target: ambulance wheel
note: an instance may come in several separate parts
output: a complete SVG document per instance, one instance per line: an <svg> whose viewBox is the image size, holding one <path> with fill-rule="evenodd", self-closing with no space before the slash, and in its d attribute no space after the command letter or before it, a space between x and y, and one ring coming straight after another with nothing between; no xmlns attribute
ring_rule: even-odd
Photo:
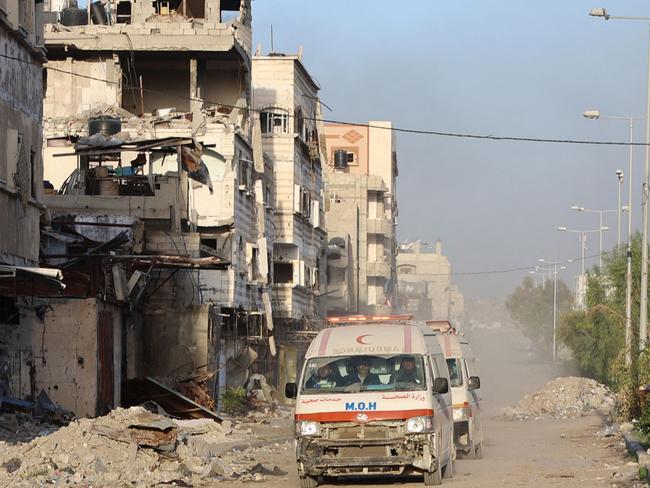
<svg viewBox="0 0 650 488"><path fill-rule="evenodd" d="M474 453L474 459L481 459L483 458L482 447L482 441L481 441L475 446Z"/></svg>
<svg viewBox="0 0 650 488"><path fill-rule="evenodd" d="M466 456L470 459L481 459L483 458L482 449L482 440L478 443L472 441L470 445L470 448Z"/></svg>
<svg viewBox="0 0 650 488"><path fill-rule="evenodd" d="M301 477L300 478L300 488L316 488L318 485L318 478L310 476L303 476Z"/></svg>
<svg viewBox="0 0 650 488"><path fill-rule="evenodd" d="M454 457L454 446L452 442L449 452L449 456L447 465L443 469L442 475L444 479L449 479L453 478L455 469L454 462L455 464Z"/></svg>
<svg viewBox="0 0 650 488"><path fill-rule="evenodd" d="M437 469L433 472L424 472L424 485L427 486L442 485L442 477L440 469Z"/></svg>

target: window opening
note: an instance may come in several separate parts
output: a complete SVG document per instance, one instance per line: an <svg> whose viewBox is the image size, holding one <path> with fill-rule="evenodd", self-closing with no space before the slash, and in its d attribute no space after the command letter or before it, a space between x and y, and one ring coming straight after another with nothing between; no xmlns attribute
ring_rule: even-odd
<svg viewBox="0 0 650 488"><path fill-rule="evenodd" d="M288 120L289 118L288 111L280 108L267 108L260 112L260 120L262 133L271 134L288 133Z"/></svg>
<svg viewBox="0 0 650 488"><path fill-rule="evenodd" d="M289 262L274 262L273 266L274 282L277 283L293 283L293 263Z"/></svg>

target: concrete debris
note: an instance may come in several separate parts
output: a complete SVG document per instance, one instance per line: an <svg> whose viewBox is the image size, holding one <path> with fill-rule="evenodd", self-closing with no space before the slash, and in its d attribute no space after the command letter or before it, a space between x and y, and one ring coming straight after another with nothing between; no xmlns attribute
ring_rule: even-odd
<svg viewBox="0 0 650 488"><path fill-rule="evenodd" d="M241 423L228 420L220 423L210 419L177 420L153 413L141 407L132 407L127 409L117 409L103 417L76 420L64 427L38 424L15 415L0 415L0 486L28 487L49 484L81 486L158 486L168 484L178 486L213 486L214 482L226 480L262 481L267 477L287 476L286 472L274 465L259 464L259 459L269 458L269 454L290 450L291 424L290 419L272 418L272 425L257 425L250 421Z"/></svg>
<svg viewBox="0 0 650 488"><path fill-rule="evenodd" d="M605 386L591 379L579 377L566 377L554 379L548 382L539 390L522 398L514 407L509 408L504 411L504 416L513 420L524 420L548 417L565 419L578 417L589 413L596 412L606 416L613 414L615 406L615 395Z"/></svg>
<svg viewBox="0 0 650 488"><path fill-rule="evenodd" d="M192 400L198 404L210 410L216 410L216 403L211 393L209 384L216 372L210 372L206 373L200 373L189 376L171 376L155 379L164 384Z"/></svg>

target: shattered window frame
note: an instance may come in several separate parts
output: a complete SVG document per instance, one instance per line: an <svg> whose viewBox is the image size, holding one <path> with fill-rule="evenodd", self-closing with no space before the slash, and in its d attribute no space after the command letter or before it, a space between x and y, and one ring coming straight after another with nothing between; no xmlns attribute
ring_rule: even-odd
<svg viewBox="0 0 650 488"><path fill-rule="evenodd" d="M260 111L260 123L262 134L289 134L289 111L285 109L277 107L269 107ZM279 128L279 130L275 129Z"/></svg>

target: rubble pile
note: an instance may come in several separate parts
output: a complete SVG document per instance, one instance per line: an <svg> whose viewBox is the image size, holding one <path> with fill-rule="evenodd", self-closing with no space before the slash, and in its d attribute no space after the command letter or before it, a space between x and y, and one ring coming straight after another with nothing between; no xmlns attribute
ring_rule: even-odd
<svg viewBox="0 0 650 488"><path fill-rule="evenodd" d="M215 375L214 371L210 372L193 374L189 376L184 376L174 375L155 379L177 391L202 406L213 411L216 409L216 403L210 390L209 383Z"/></svg>
<svg viewBox="0 0 650 488"><path fill-rule="evenodd" d="M219 480L235 479L261 481L267 476L285 476L285 472L272 465L258 465L258 451L288 449L288 444L280 443L265 447L252 447L250 440L252 430L250 424L233 422L227 419L220 423L210 419L179 420L152 413L140 406L127 409L116 409L104 417L75 420L65 427L49 426L33 426L27 421L10 436L4 435L0 443L0 487L10 483L15 487L57 484L108 486L120 485L137 486L158 486L162 484L173 484L189 486L208 486ZM284 429L276 428L275 432L282 435Z"/></svg>
<svg viewBox="0 0 650 488"><path fill-rule="evenodd" d="M550 417L555 418L575 418L591 412L596 412L606 415L612 414L615 407L615 396L607 387L591 379L579 377L562 377L549 381L538 391L527 395L523 398L513 407L506 409L504 415L509 418L519 420L526 420L532 418Z"/></svg>

